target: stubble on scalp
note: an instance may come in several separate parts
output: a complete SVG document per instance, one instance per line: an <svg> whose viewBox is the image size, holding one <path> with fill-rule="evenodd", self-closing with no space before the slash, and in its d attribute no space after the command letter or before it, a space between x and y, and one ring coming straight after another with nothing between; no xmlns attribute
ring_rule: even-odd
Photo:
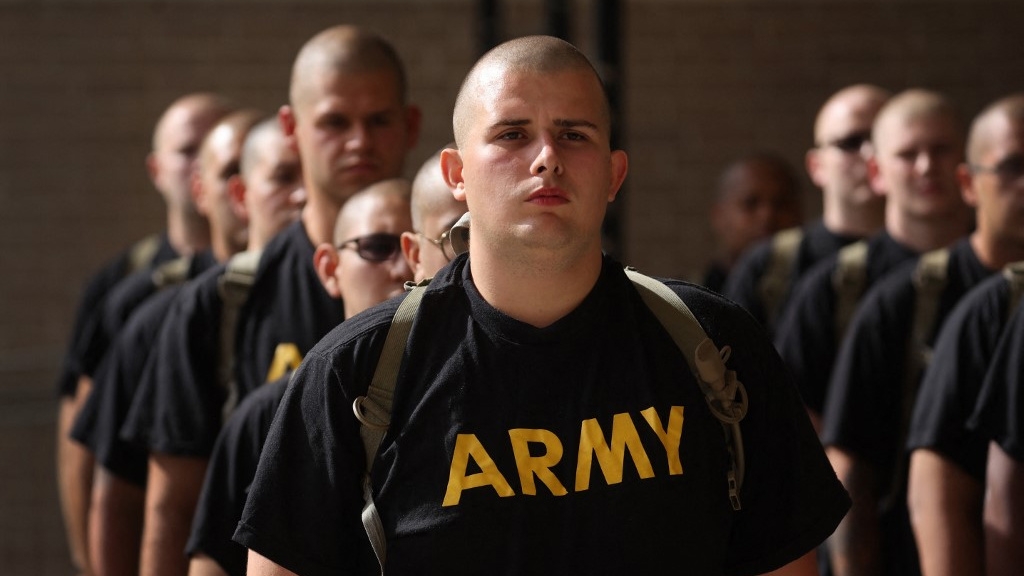
<svg viewBox="0 0 1024 576"><path fill-rule="evenodd" d="M832 120L839 112L841 108L863 108L876 113L891 96L890 92L880 87L869 84L856 84L844 88L838 91L829 98L819 111L814 124L814 140L817 145L823 145L828 133L828 126Z"/></svg>
<svg viewBox="0 0 1024 576"><path fill-rule="evenodd" d="M967 145L967 158L970 163L976 165L981 164L985 156L993 144L1003 123L1008 123L1018 126L1024 125L1024 93L1019 93L1002 98L986 107L972 122Z"/></svg>
<svg viewBox="0 0 1024 576"><path fill-rule="evenodd" d="M292 109L301 110L308 103L324 75L350 75L388 71L394 75L400 101L403 105L406 100L406 82L404 68L397 53L387 40L371 32L349 25L341 25L324 30L312 38L300 49L292 68L289 96Z"/></svg>
<svg viewBox="0 0 1024 576"><path fill-rule="evenodd" d="M170 133L179 130L182 122L187 121L196 121L210 127L234 109L233 103L227 98L221 95L213 93L203 92L188 94L177 99L169 106L160 117L154 128L152 142L152 151L159 151L169 139Z"/></svg>
<svg viewBox="0 0 1024 576"><path fill-rule="evenodd" d="M873 142L876 150L880 153L888 149L894 131L921 121L933 121L948 122L954 132L956 144L961 145L962 126L956 108L948 98L936 92L922 89L910 89L893 96L878 113L873 128Z"/></svg>
<svg viewBox="0 0 1024 576"><path fill-rule="evenodd" d="M586 57L571 44L560 39L548 36L527 36L503 43L487 53L474 65L461 85L455 104L453 116L453 130L457 147L462 147L476 115L485 86L495 78L506 76L511 73L522 72L541 74L551 74L563 72L585 72L592 75L601 98L602 117L600 121L602 130L608 134L610 123L610 107L598 73Z"/></svg>

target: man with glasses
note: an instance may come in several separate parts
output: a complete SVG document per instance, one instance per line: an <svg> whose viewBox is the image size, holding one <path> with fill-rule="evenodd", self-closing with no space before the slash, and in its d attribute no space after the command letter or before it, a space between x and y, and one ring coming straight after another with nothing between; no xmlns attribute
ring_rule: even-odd
<svg viewBox="0 0 1024 576"><path fill-rule="evenodd" d="M455 199L440 170L441 149L424 162L413 181L411 202L412 206L413 232L402 234L402 250L414 272L418 281L432 276L456 256L456 249L452 242L452 228L467 211L466 203Z"/></svg>
<svg viewBox="0 0 1024 576"><path fill-rule="evenodd" d="M884 197L873 192L869 184L867 168L872 124L878 111L891 94L873 85L859 84L844 88L829 98L818 113L814 126L814 146L806 153L805 166L812 180L822 191L822 218L801 228L794 228L778 233L749 250L732 270L722 293L744 307L772 333L787 301L791 288L802 275L817 262L836 253L842 247L879 231L883 224Z"/></svg>
<svg viewBox="0 0 1024 576"><path fill-rule="evenodd" d="M404 68L395 50L384 38L352 26L335 26L316 35L302 47L293 65L288 104L278 112L284 133L298 148L307 200L299 221L276 236L258 255L250 254L232 261L223 277L206 278L201 288L182 293L161 332L152 364L122 431L128 438L148 448L150 454L141 571L145 576L186 574L188 566L183 552L211 449L226 415L248 392L296 367L306 351L343 319L343 304L324 289L313 265L314 246L331 241L338 212L350 196L367 185L400 175L407 152L415 145L420 125L419 109L407 103Z"/></svg>
<svg viewBox="0 0 1024 576"><path fill-rule="evenodd" d="M906 444L910 453L909 504L923 572L929 575L964 575L985 573L982 508L985 497L986 459L989 435L970 429L967 423L989 366L1001 364L993 361L997 343L1011 313L1011 284L1001 275L984 282L965 296L945 321L935 343L932 357L920 385ZM967 162L958 169L965 198L977 208L977 227L970 237L970 247L988 271L1024 257L1024 93L998 100L980 113L973 123L967 146ZM1005 404L992 411L992 415L1005 414ZM1020 355L1019 346L1012 354Z"/></svg>
<svg viewBox="0 0 1024 576"><path fill-rule="evenodd" d="M344 205L338 217L333 244L325 243L318 246L314 256L315 265L325 290L333 296L343 300L346 320L368 308L403 292L405 282L414 278L400 247L400 239L412 229L408 181L392 179L372 185L354 196ZM186 552L190 557L189 576L240 576L245 574L247 550L231 540L241 513L269 427L288 383L290 374L259 388L245 398L225 424L215 443L199 500Z"/></svg>

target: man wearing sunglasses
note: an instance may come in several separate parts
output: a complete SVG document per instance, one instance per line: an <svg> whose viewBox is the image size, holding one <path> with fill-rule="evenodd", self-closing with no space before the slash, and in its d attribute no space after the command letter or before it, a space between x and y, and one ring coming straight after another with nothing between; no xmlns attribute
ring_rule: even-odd
<svg viewBox="0 0 1024 576"><path fill-rule="evenodd" d="M430 277L456 257L456 250L452 243L452 227L467 210L466 203L455 199L440 170L440 159L441 151L439 150L424 162L413 181L411 201L412 205L413 231L402 234L402 250L416 277L417 282ZM454 147L453 142L447 147Z"/></svg>
<svg viewBox="0 0 1024 576"><path fill-rule="evenodd" d="M351 198L340 211L334 234L334 242L319 245L314 256L315 266L326 291L344 302L346 320L368 308L403 292L405 282L413 279L412 272L400 249L400 237L412 230L408 182L401 179L391 179L372 185ZM249 485L252 481L268 429L288 383L289 374L259 388L245 398L227 421L215 444L197 508L186 552L190 557L189 576L245 575L247 550L231 540L242 511Z"/></svg>
<svg viewBox="0 0 1024 576"><path fill-rule="evenodd" d="M806 152L806 169L812 180L822 191L822 217L798 230L792 229L759 243L746 253L729 274L722 293L744 307L772 333L788 300L790 290L797 280L817 262L834 254L842 247L879 231L883 224L884 197L874 193L869 184L867 169L872 124L878 111L890 95L879 87L863 84L845 87L829 98L817 115L813 132L815 146Z"/></svg>
<svg viewBox="0 0 1024 576"><path fill-rule="evenodd" d="M597 72L579 51L560 39L534 36L512 40L490 51L471 69L455 102L453 125L457 148L441 152L441 169L457 200L465 200L473 218L469 250L440 271L423 292L398 373L390 425L370 470L369 484L383 523L388 574L643 574L674 570L702 574L745 573L813 574L813 550L835 527L849 504L829 465L770 341L745 311L704 288L670 280L665 286L685 300L718 345L732 345L732 365L744 380L752 408L741 425L748 462L741 512L730 506L727 445L684 357L628 279L621 265L602 253L602 220L627 174L626 152L610 149L610 109ZM360 521L367 464L353 403L367 389L399 303L397 298L346 322L309 352L287 389L268 437L235 539L250 548L249 575L376 573L378 565Z"/></svg>
<svg viewBox="0 0 1024 576"><path fill-rule="evenodd" d="M288 104L280 109L279 118L284 133L298 150L307 198L298 222L278 234L260 253L257 266L238 266L238 272L206 278L202 286L181 294L159 337L154 360L122 431L124 435L148 448L150 455L141 569L142 575L185 574L188 561L183 552L210 453L226 414L250 391L296 367L307 350L343 319L343 303L324 290L313 264L314 246L331 241L338 212L351 195L370 184L400 175L407 152L416 144L420 121L419 109L406 103L406 84L403 66L393 47L384 38L352 26L335 26L316 35L302 47L293 65ZM234 326L234 334L222 333L222 325ZM253 262L253 253L234 263Z"/></svg>

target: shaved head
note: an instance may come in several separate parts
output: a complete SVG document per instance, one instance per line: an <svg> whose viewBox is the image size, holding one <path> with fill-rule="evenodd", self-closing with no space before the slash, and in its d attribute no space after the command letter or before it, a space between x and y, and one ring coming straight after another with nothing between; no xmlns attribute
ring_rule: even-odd
<svg viewBox="0 0 1024 576"><path fill-rule="evenodd" d="M253 169L257 166L266 146L277 141L284 136L279 122L276 116L267 117L251 128L243 146L240 164L240 173L244 179L248 179Z"/></svg>
<svg viewBox="0 0 1024 576"><path fill-rule="evenodd" d="M240 146L245 139L249 131L264 117L263 113L255 109L244 109L229 114L219 121L213 129L207 134L200 149L200 162L205 162L212 153L213 147L217 145L218 140L232 140L238 142Z"/></svg>
<svg viewBox="0 0 1024 576"><path fill-rule="evenodd" d="M830 139L835 137L833 125L843 117L856 116L858 120L863 119L865 124L870 127L875 116L879 110L891 96L890 92L877 86L866 84L858 84L843 88L830 97L822 107L817 116L814 127L814 137L816 145L823 145Z"/></svg>
<svg viewBox="0 0 1024 576"><path fill-rule="evenodd" d="M465 204L456 201L449 186L445 182L440 163L441 149L424 162L413 181L411 190L411 204L413 229L417 231L424 231L424 220L445 212L450 206L457 205L465 206ZM456 144L450 143L443 148L452 148Z"/></svg>
<svg viewBox="0 0 1024 576"><path fill-rule="evenodd" d="M880 151L887 149L896 130L918 122L936 120L948 122L957 134L962 134L962 129L957 111L950 100L939 93L921 89L911 89L900 93L890 99L878 114L874 124L873 141L876 149Z"/></svg>
<svg viewBox="0 0 1024 576"><path fill-rule="evenodd" d="M590 73L593 77L595 86L602 96L602 131L607 134L610 128L610 108L599 75L586 57L571 44L560 39L548 36L528 36L506 42L496 47L484 55L469 72L461 87L456 100L453 117L453 128L457 146L462 146L476 109L480 104L479 97L484 86L502 82L502 77L511 72L525 72L548 74L570 71Z"/></svg>
<svg viewBox="0 0 1024 576"><path fill-rule="evenodd" d="M974 120L971 127L967 145L967 161L972 164L980 164L1000 132L1000 128L1006 123L1017 125L1024 124L1024 94L1015 94L999 100L985 108Z"/></svg>
<svg viewBox="0 0 1024 576"><path fill-rule="evenodd" d="M307 42L301 49L293 65L289 97L293 108L301 109L308 100L309 91L322 81L324 76L360 74L385 71L394 74L402 103L406 102L406 84L404 68L399 57L390 44L384 38L354 26L342 25L322 31Z"/></svg>
<svg viewBox="0 0 1024 576"><path fill-rule="evenodd" d="M158 150L170 140L171 132L178 132L183 122L190 122L204 127L201 132L207 131L215 123L233 109L232 103L222 96L211 93L194 93L182 97L176 100L167 108L158 121L154 130L152 146L154 151Z"/></svg>
<svg viewBox="0 0 1024 576"><path fill-rule="evenodd" d="M376 183L365 188L353 195L344 205L339 214L336 224L334 237L336 243L344 242L350 238L353 229L366 218L368 213L381 201L404 203L408 205L411 185L408 180L401 178L393 178Z"/></svg>

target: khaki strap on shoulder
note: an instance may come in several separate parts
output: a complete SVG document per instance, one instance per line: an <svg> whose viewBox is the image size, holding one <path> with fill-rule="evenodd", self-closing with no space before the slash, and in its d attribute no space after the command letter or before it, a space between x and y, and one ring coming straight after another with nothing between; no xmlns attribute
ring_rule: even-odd
<svg viewBox="0 0 1024 576"><path fill-rule="evenodd" d="M158 289L162 289L174 285L182 283L188 278L188 272L191 266L192 260L192 256L183 256L160 265L153 272L151 277L154 284Z"/></svg>
<svg viewBox="0 0 1024 576"><path fill-rule="evenodd" d="M160 245L160 234L152 234L141 239L133 244L129 251L128 258L128 272L131 273L142 269L149 265L159 249Z"/></svg>
<svg viewBox="0 0 1024 576"><path fill-rule="evenodd" d="M1003 269L1002 273L1009 285L1009 295L1006 318L1012 317L1024 294L1024 261L1007 264Z"/></svg>
<svg viewBox="0 0 1024 576"><path fill-rule="evenodd" d="M382 440L389 427L395 389L407 341L428 280L412 288L397 310L388 332L370 385L365 396L357 397L353 403L353 411L360 424L360 434L365 450L366 464L363 482L364 502L362 520L369 539L378 560L382 575L386 556L386 535L374 502L372 493L371 470Z"/></svg>
<svg viewBox="0 0 1024 576"><path fill-rule="evenodd" d="M799 227L794 227L779 232L772 236L770 258L767 266L758 283L758 291L766 316L767 324L772 325L777 320L780 307L789 291L793 276L793 267L800 244L804 236L804 230Z"/></svg>
<svg viewBox="0 0 1024 576"><path fill-rule="evenodd" d="M247 300L255 279L262 251L256 250L238 253L229 260L222 275L218 280L218 291L222 301L222 308L219 339L218 372L218 384L226 391L226 399L222 407L222 425L238 404L240 394L235 373L235 348L238 318L241 309Z"/></svg>
<svg viewBox="0 0 1024 576"><path fill-rule="evenodd" d="M832 277L834 291L836 298L836 344L841 343L867 283L867 271L868 243L862 240L843 247L838 253L836 269Z"/></svg>
<svg viewBox="0 0 1024 576"><path fill-rule="evenodd" d="M727 475L729 497L734 510L741 509L740 497L745 471L745 459L739 422L745 417L748 405L745 389L733 370L727 370L724 363L729 352L727 347L723 349L725 357L708 337L699 322L679 296L663 283L628 267L626 273L643 300L655 315L681 351L704 394L707 403L712 413L722 424L728 449L732 458L732 468Z"/></svg>

